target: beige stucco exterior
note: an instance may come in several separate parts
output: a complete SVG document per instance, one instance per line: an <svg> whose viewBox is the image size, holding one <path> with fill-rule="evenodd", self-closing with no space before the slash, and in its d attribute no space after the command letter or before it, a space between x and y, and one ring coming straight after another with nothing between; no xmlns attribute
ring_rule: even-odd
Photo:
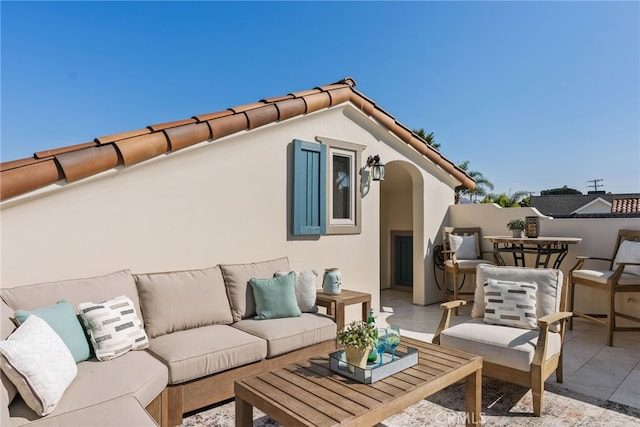
<svg viewBox="0 0 640 427"><path fill-rule="evenodd" d="M438 296L429 290L421 266L430 268L428 250L435 240L458 182L349 103L213 141L208 141L128 167L120 167L71 184L58 184L3 202L1 212L2 252L1 287L11 287L39 282L100 275L126 268L135 273L208 267L220 263L243 263L288 256L292 267L297 270L314 269L321 273L327 267L340 267L345 288L368 292L373 295L373 307L379 308L379 288L388 286L388 254L381 254L381 246L385 252L390 229L411 227L413 231L416 280L414 301L421 304L438 301ZM319 136L365 145L363 159L377 153L389 167L385 182L371 182L368 193L362 198L361 234L300 238L291 235L292 139L313 141ZM416 200L410 213L404 212L406 199ZM347 317L357 317L359 307L350 307ZM381 193L387 200L386 207L381 208Z"/></svg>

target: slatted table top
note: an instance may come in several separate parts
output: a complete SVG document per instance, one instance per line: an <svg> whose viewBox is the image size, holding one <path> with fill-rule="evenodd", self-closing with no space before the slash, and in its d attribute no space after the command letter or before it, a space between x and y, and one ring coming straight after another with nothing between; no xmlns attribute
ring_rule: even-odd
<svg viewBox="0 0 640 427"><path fill-rule="evenodd" d="M328 426L339 425L373 425L462 379L467 379L466 399L469 425L480 421L481 381L482 357L403 337L399 349L405 351L407 345L419 349L419 364L371 384L362 384L329 370L329 355L316 357L279 369L235 382L236 408L236 425L250 426L253 422L252 409L256 407L283 425Z"/></svg>

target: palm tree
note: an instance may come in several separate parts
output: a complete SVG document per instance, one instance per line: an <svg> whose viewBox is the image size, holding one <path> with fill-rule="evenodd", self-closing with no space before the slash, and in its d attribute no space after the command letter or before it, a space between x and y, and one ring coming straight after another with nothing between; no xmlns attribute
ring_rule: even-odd
<svg viewBox="0 0 640 427"><path fill-rule="evenodd" d="M523 203L525 198L529 197L529 193L524 191L520 191L508 194L504 193L498 194L489 194L483 199L482 203L495 203L502 207L508 208L511 207L521 207L521 203Z"/></svg>
<svg viewBox="0 0 640 427"><path fill-rule="evenodd" d="M488 190L486 189L493 190L494 186L492 182L485 178L481 172L468 170L469 161L464 161L457 166L464 171L468 175L475 180L476 186L474 190L470 190L462 187L457 188L455 194L455 204L459 204L460 199L465 196L476 201L478 197L486 196Z"/></svg>
<svg viewBox="0 0 640 427"><path fill-rule="evenodd" d="M426 131L422 128L416 130L414 128L413 132L423 139L430 146L436 150L439 150L441 144L435 142L435 139L433 131L427 134L426 135Z"/></svg>

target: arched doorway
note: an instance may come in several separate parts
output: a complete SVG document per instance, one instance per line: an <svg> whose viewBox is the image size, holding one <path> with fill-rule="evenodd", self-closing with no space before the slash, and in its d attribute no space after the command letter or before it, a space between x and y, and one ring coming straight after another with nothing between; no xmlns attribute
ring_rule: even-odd
<svg viewBox="0 0 640 427"><path fill-rule="evenodd" d="M425 267L424 263L423 202L423 179L419 171L413 164L403 161L393 161L385 164L385 178L380 187L380 281L382 289L399 289L413 293L413 302L417 304L424 304L425 285L424 274Z"/></svg>

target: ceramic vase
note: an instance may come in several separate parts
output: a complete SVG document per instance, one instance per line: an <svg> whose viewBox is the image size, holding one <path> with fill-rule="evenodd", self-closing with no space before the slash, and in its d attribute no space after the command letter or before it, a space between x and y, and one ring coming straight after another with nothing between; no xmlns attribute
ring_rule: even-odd
<svg viewBox="0 0 640 427"><path fill-rule="evenodd" d="M341 274L338 268L329 268L325 270L323 280L322 288L324 293L329 294L340 294L341 290Z"/></svg>
<svg viewBox="0 0 640 427"><path fill-rule="evenodd" d="M346 360L349 365L349 371L353 374L354 370L353 366L356 366L362 369L365 369L367 365L367 361L371 348L369 347L361 348L349 345L345 347L345 352Z"/></svg>

